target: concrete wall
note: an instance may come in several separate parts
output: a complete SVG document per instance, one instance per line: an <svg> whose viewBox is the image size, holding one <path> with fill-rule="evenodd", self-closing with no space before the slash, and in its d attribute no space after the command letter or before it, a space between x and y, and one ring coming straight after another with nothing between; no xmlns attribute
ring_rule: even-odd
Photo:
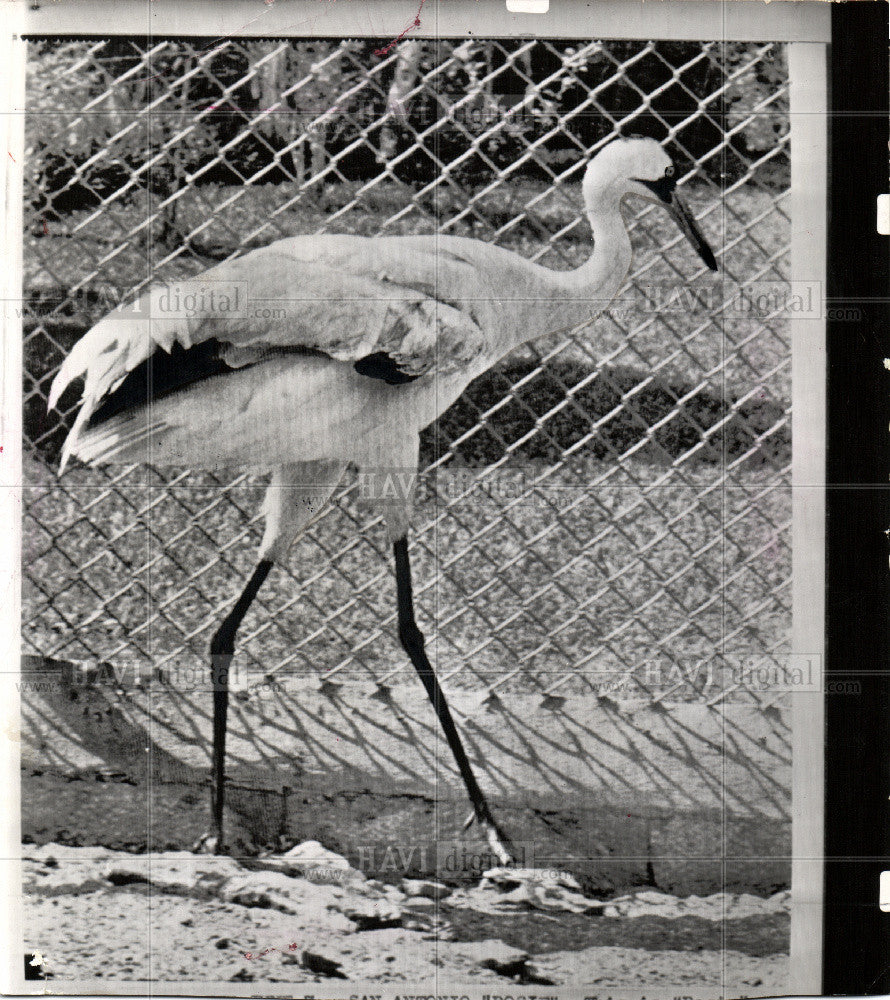
<svg viewBox="0 0 890 1000"><path fill-rule="evenodd" d="M483 703L478 692L454 690L447 694L480 781L514 839L526 841L537 857L601 859L583 872L590 887L653 883L673 891L718 891L724 884L770 889L786 883L790 845L790 719L781 711L764 712L732 701L721 707L693 704L651 706L578 697L543 705L540 696L518 694ZM281 688L231 700L227 772L234 783L277 790L287 784L300 807L293 833L305 839L316 825L330 824L343 849L369 837L383 849L396 835L382 817L381 800L388 800L390 818L413 801L409 826L429 828L430 803L437 802L438 835L456 840L469 806L434 713L419 683L396 685L382 696L373 683L357 681L322 687L316 678L282 678ZM209 763L211 691L183 690L156 681L137 686L110 679L88 685L74 666L27 659L23 689L22 762L26 775L38 771L85 776L102 772L135 781L192 784L206 781ZM256 839L270 833L269 822L249 794L233 789L229 802ZM206 821L204 805L190 807Z"/></svg>

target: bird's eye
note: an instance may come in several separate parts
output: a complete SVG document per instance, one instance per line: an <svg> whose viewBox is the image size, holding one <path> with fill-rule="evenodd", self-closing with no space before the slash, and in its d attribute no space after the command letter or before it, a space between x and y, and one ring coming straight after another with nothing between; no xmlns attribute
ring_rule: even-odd
<svg viewBox="0 0 890 1000"><path fill-rule="evenodd" d="M664 175L666 177L671 177L675 174L675 169L673 165L669 165L665 168Z"/></svg>

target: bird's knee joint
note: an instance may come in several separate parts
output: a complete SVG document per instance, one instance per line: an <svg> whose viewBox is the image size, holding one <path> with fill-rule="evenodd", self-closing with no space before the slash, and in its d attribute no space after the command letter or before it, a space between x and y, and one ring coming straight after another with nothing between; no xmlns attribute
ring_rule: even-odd
<svg viewBox="0 0 890 1000"><path fill-rule="evenodd" d="M234 654L234 644L237 631L241 618L233 612L225 617L210 641L210 657L227 657L231 658Z"/></svg>
<svg viewBox="0 0 890 1000"><path fill-rule="evenodd" d="M422 651L425 646L425 638L423 634L413 622L399 626L399 637L402 645L407 652Z"/></svg>
<svg viewBox="0 0 890 1000"><path fill-rule="evenodd" d="M226 631L220 630L211 639L209 651L211 658L214 662L218 659L227 658L231 658L234 654L234 635Z"/></svg>

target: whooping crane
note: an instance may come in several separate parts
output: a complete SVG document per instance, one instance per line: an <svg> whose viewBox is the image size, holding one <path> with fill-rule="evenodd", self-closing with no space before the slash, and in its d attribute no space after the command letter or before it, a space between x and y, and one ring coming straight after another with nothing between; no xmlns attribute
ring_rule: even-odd
<svg viewBox="0 0 890 1000"><path fill-rule="evenodd" d="M210 642L213 693L213 818L216 850L222 850L228 675L238 627L274 564L284 559L294 539L319 517L349 464L364 470L417 470L420 432L456 401L470 382L519 345L538 336L587 323L606 308L628 273L633 252L620 207L625 196L636 196L666 207L708 268L717 270L714 254L676 189L675 167L654 139L636 137L609 142L588 164L582 186L585 210L596 241L590 259L572 272L552 271L498 246L459 236L306 236L283 239L219 265L188 281L150 289L129 309L106 316L75 345L53 382L48 404L51 409L74 378L85 377L81 407L64 447L61 469L72 455L91 465L139 462L208 468L244 467L272 473L264 502L265 528L254 572ZM496 856L509 864L508 840L499 829L474 774L415 621L407 540L413 498L410 489L400 502L388 497L383 511L394 552L399 638L432 701L479 821ZM304 503L307 486L324 493L313 510ZM239 289L252 308L231 310Z"/></svg>

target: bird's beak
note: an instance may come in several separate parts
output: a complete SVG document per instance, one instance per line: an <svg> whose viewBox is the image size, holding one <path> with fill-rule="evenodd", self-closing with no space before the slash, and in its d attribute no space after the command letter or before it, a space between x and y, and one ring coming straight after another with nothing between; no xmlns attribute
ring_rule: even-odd
<svg viewBox="0 0 890 1000"><path fill-rule="evenodd" d="M709 269L716 272L718 268L714 254L690 210L677 192L673 190L664 200L669 213Z"/></svg>

